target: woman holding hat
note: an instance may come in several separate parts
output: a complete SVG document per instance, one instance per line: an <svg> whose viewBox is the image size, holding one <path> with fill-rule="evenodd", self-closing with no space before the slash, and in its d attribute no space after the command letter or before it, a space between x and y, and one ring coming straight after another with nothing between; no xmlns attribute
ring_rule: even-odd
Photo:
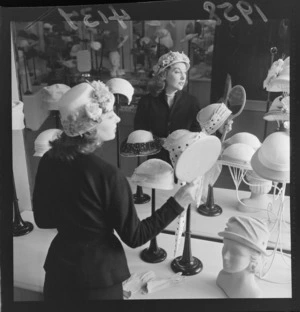
<svg viewBox="0 0 300 312"><path fill-rule="evenodd" d="M196 184L189 184L183 187L149 218L140 221L135 210L131 189L127 180L119 169L104 161L95 154L95 150L104 142L115 138L116 127L120 119L114 112L114 97L106 85L99 81L82 83L73 87L62 96L58 103L63 131L59 138L51 142L51 149L43 155L40 161L36 177L33 198L33 211L36 224L41 228L56 228L58 232L51 244L44 265L45 272L44 297L46 301L56 303L103 299L123 299L122 282L129 278L130 274L122 244L114 234L114 230L123 242L133 248L143 245L154 237L187 208L188 204L195 199Z"/></svg>
<svg viewBox="0 0 300 312"><path fill-rule="evenodd" d="M157 65L154 66L154 77L149 84L149 93L140 99L137 109L134 121L134 130L144 130L151 131L156 136L164 140L172 132L179 129L185 129L194 132L198 132L202 129L196 119L196 115L200 109L200 105L197 99L183 90L187 82L187 72L190 66L190 59L183 53L170 51L159 58ZM161 159L170 163L169 154L164 148L160 153L153 156Z"/></svg>

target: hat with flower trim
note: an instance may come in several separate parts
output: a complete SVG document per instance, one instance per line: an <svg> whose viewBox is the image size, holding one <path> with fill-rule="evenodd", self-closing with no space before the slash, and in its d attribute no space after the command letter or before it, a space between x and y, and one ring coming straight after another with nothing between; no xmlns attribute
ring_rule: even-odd
<svg viewBox="0 0 300 312"><path fill-rule="evenodd" d="M64 132L71 137L81 135L93 129L102 121L101 116L102 114L113 110L115 98L106 85L100 81L95 81L91 82L84 82L75 86L65 93L60 99L58 103L58 108L60 113L60 117Z"/></svg>
<svg viewBox="0 0 300 312"><path fill-rule="evenodd" d="M182 51L181 53L176 51L176 52L171 51L161 56L158 61L156 65L153 66L154 75L158 75L163 72L166 68L176 63L185 63L187 68L187 71L190 67L190 61L187 55L185 55Z"/></svg>

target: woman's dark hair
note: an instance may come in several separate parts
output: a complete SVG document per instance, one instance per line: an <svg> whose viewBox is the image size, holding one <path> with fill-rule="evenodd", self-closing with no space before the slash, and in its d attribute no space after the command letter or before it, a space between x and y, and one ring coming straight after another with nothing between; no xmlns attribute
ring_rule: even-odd
<svg viewBox="0 0 300 312"><path fill-rule="evenodd" d="M54 140L49 142L51 147L48 153L50 157L58 159L64 161L70 161L75 159L78 155L83 154L89 154L95 151L96 148L100 146L97 127L88 132L81 136L69 137L63 132L58 138Z"/></svg>
<svg viewBox="0 0 300 312"><path fill-rule="evenodd" d="M163 72L156 76L155 76L148 81L147 88L148 92L155 97L157 97L164 89L166 84L165 81L167 72L169 68L166 68Z"/></svg>

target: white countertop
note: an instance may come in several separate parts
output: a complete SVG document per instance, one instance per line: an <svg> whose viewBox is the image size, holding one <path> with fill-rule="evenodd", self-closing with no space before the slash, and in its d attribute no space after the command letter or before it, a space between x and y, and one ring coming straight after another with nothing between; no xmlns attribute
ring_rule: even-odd
<svg viewBox="0 0 300 312"><path fill-rule="evenodd" d="M145 295L138 293L131 299L175 299L190 298L226 298L225 294L215 283L217 275L222 268L222 259L221 252L223 244L215 242L206 241L198 239L191 239L191 245L192 255L200 259L203 264L203 269L199 274L187 277L180 283L172 287L166 288L160 291ZM34 230L29 234L19 237L14 237L14 286L38 292L42 292L44 280L44 274L43 265L50 243L56 234L56 230L46 230L37 228L35 224ZM167 254L167 259L160 263L154 264L145 262L141 260L139 255L141 251L149 246L149 242L140 248L132 249L123 244L131 273L140 273L148 271L153 271L157 277L169 277L174 274L169 265L173 259L174 235L160 233L157 237L158 246L166 250ZM263 298L291 298L291 267L285 262L290 262L288 258L283 259L280 254L276 254L272 267L267 278L274 282L268 282L258 279L258 283L263 292ZM29 211L23 211L22 218L26 221L33 222L33 214ZM182 255L182 251L184 243L182 242L178 255Z"/></svg>

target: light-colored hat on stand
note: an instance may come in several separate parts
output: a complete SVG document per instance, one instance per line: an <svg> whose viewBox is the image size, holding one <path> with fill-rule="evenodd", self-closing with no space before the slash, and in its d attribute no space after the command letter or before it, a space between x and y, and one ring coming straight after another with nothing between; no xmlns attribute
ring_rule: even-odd
<svg viewBox="0 0 300 312"><path fill-rule="evenodd" d="M269 71L268 72L267 78L263 81L263 86L267 91L272 92L285 92L289 93L290 89L290 59L288 56L285 60L281 59L279 59L273 63Z"/></svg>
<svg viewBox="0 0 300 312"><path fill-rule="evenodd" d="M189 67L190 69L190 61L187 55L186 55L182 52L177 52L169 51L169 52L161 56L158 61L156 65L153 66L154 75L158 75L162 72L168 67L174 64L179 63L185 63L188 71Z"/></svg>
<svg viewBox="0 0 300 312"><path fill-rule="evenodd" d="M130 82L124 79L120 78L113 78L106 82L106 84L111 92L114 94L119 94L123 95L127 98L128 102L128 106L131 103L133 94L134 94L134 89Z"/></svg>
<svg viewBox="0 0 300 312"><path fill-rule="evenodd" d="M12 103L12 130L21 130L25 128L24 119L24 112L23 114L24 103L21 101L17 101L13 100Z"/></svg>
<svg viewBox="0 0 300 312"><path fill-rule="evenodd" d="M255 152L254 148L249 145L242 143L235 143L225 148L222 154L219 158L219 163L225 165L242 169L251 170L251 159L253 155Z"/></svg>
<svg viewBox="0 0 300 312"><path fill-rule="evenodd" d="M94 81L90 83L88 82L81 83L73 87L62 96L58 103L61 121L64 131L70 137L81 135L93 129L102 121L101 117L102 113L112 111L115 99L113 94L111 93L106 85L100 81Z"/></svg>
<svg viewBox="0 0 300 312"><path fill-rule="evenodd" d="M156 154L161 150L161 145L160 140L149 131L143 130L135 130L129 134L128 138L121 143L120 150L120 155L127 157L148 156Z"/></svg>
<svg viewBox="0 0 300 312"><path fill-rule="evenodd" d="M215 103L207 106L200 110L197 115L196 118L201 127L202 131L208 134L212 134L216 132L224 123L232 113L224 103Z"/></svg>
<svg viewBox="0 0 300 312"><path fill-rule="evenodd" d="M35 152L33 156L35 156L42 157L51 147L49 143L49 141L52 141L56 139L61 135L63 131L59 129L49 129L40 133L34 142L34 144Z"/></svg>
<svg viewBox="0 0 300 312"><path fill-rule="evenodd" d="M233 135L225 141L223 143L223 147L225 148L229 146L230 145L237 143L242 143L246 144L250 146L255 150L257 150L261 145L261 143L257 136L254 135L248 132L240 132Z"/></svg>
<svg viewBox="0 0 300 312"><path fill-rule="evenodd" d="M201 132L192 132L188 130L184 129L180 129L172 132L166 139L163 145L164 148L168 151L170 155L170 159L174 168L179 157L184 150L189 146L198 140L202 137L206 136L206 134Z"/></svg>
<svg viewBox="0 0 300 312"><path fill-rule="evenodd" d="M251 164L254 171L261 177L271 181L278 182L284 182L289 183L290 179L290 139L289 135L285 132L281 131L277 131L267 136L263 143L261 147L256 151L251 160Z"/></svg>
<svg viewBox="0 0 300 312"><path fill-rule="evenodd" d="M268 121L289 121L290 117L290 98L289 96L283 97L284 96L280 96L276 98L275 98L270 107L268 112L263 116L264 119Z"/></svg>
<svg viewBox="0 0 300 312"><path fill-rule="evenodd" d="M270 234L268 227L266 223L259 219L247 216L239 216L235 217L231 217L228 221L224 230L224 231L218 233L218 235L224 238L232 240L251 248L265 255L267 254L266 250Z"/></svg>
<svg viewBox="0 0 300 312"><path fill-rule="evenodd" d="M166 190L170 190L174 188L174 171L171 165L164 161L159 159L149 159L141 164L135 169L133 174L131 178L131 181L140 186L145 187L156 189Z"/></svg>
<svg viewBox="0 0 300 312"><path fill-rule="evenodd" d="M53 85L45 87L41 90L41 94L43 102L47 105L48 110L58 110L58 102L62 96L64 94L71 89L70 87L64 84L53 84Z"/></svg>

